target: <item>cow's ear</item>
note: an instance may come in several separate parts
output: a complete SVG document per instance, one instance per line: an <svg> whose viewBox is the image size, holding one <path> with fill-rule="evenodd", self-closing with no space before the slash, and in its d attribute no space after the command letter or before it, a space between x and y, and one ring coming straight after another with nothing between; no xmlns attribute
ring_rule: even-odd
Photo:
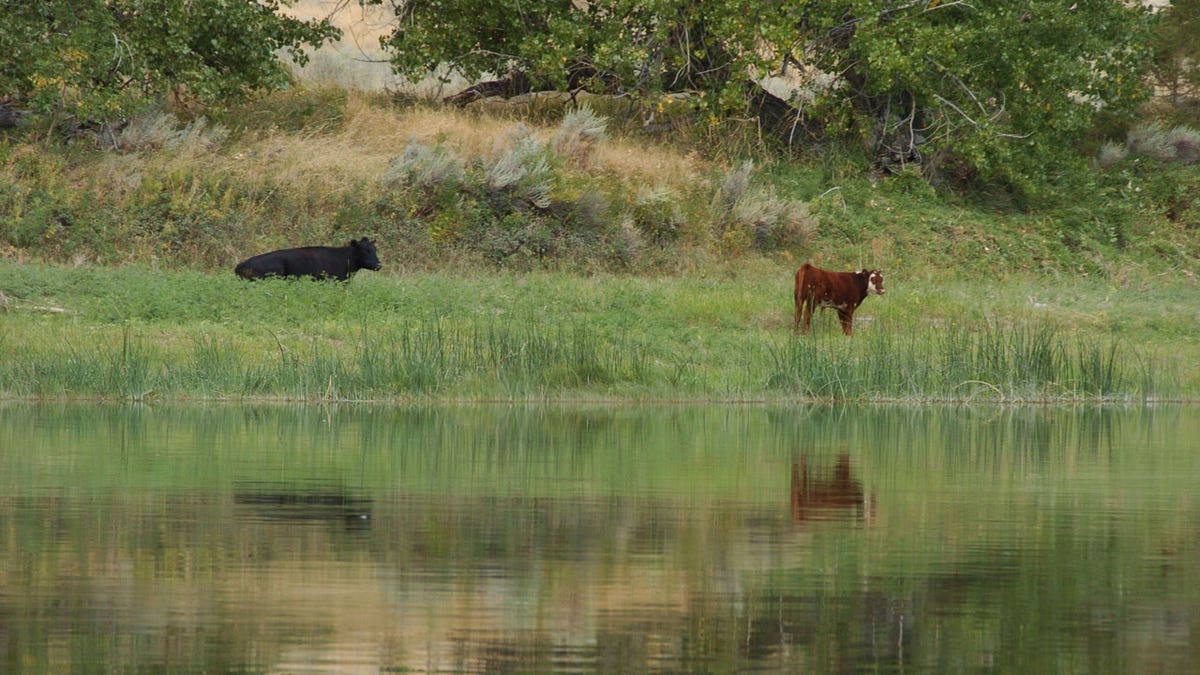
<svg viewBox="0 0 1200 675"><path fill-rule="evenodd" d="M357 248L360 245L358 241L351 239L353 240L350 240L349 246L353 248Z"/></svg>

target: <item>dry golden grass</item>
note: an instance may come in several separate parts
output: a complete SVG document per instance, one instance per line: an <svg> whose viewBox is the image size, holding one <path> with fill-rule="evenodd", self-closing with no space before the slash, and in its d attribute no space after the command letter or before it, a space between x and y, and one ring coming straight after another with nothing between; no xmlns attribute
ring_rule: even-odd
<svg viewBox="0 0 1200 675"><path fill-rule="evenodd" d="M694 153L683 154L671 147L648 144L643 140L614 139L601 144L596 151L598 167L605 173L621 179L631 185L654 185L681 186L695 183L711 170L710 164Z"/></svg>
<svg viewBox="0 0 1200 675"><path fill-rule="evenodd" d="M466 159L493 156L497 143L517 122L493 115L479 115L455 109L436 108L395 111L372 106L365 97L350 95L344 128L339 134L321 139L297 138L290 141L278 136L246 151L253 156L268 158L267 168L290 184L303 185L320 175L323 181L349 177L377 177L390 160L399 155L410 140L431 144L443 139ZM294 17L305 19L329 18L345 32L341 42L317 50L310 65L297 71L302 81L314 84L334 84L352 91L378 91L385 88L402 89L423 97L436 98L467 86L465 81L442 85L433 78L421 83L402 83L389 74L385 63L366 63L367 59L386 59L378 40L393 30L394 19L385 7L362 7L344 0L301 0L287 10ZM694 185L711 167L694 153L683 154L667 146L647 145L643 138L633 141L616 138L597 146L592 169L632 190L644 185L667 186ZM547 126L536 130L539 136L548 138L554 130Z"/></svg>
<svg viewBox="0 0 1200 675"><path fill-rule="evenodd" d="M295 190L319 190L325 192L354 189L355 185L380 178L391 161L402 155L407 144L412 141L428 145L443 143L469 162L479 158L492 158L518 121L445 107L419 106L400 109L382 105L374 95L349 92L343 120L337 128L325 133L275 131L243 139L235 150L219 153L164 153L143 156L140 161L153 161L193 168L202 163L250 182L269 176L273 183ZM597 145L590 171L632 189L645 185L684 187L696 184L711 168L706 161L694 154L684 154L668 146L648 144L645 139L617 138L611 138ZM115 190L131 178L119 155L114 157L110 176ZM545 125L533 128L537 136L550 140L557 127Z"/></svg>

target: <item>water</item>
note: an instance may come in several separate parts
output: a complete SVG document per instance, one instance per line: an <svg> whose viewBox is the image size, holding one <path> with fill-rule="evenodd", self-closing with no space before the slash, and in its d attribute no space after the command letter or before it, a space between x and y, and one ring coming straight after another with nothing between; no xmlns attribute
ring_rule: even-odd
<svg viewBox="0 0 1200 675"><path fill-rule="evenodd" d="M1193 408L1002 408L514 407L348 408L12 405L0 408L0 672L663 672L1200 672L1200 410Z"/></svg>

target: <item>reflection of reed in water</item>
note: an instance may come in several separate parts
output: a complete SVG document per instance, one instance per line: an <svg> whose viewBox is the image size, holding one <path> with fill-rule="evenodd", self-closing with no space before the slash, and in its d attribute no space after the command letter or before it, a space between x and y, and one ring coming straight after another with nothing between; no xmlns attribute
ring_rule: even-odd
<svg viewBox="0 0 1200 675"><path fill-rule="evenodd" d="M838 457L832 472L810 472L806 458L802 456L799 462L792 465L791 486L791 514L793 520L799 522L848 519L863 520L869 524L874 521L874 503L869 504L861 482L853 476L849 453L842 453Z"/></svg>
<svg viewBox="0 0 1200 675"><path fill-rule="evenodd" d="M311 485L262 482L237 483L234 493L234 503L239 506L247 519L263 521L316 522L340 521L349 529L368 529L372 518L372 500L354 496L340 486L315 484Z"/></svg>

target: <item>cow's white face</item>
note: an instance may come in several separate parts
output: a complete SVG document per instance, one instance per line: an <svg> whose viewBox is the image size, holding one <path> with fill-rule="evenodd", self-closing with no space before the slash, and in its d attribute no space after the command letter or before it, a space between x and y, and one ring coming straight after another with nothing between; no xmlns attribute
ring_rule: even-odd
<svg viewBox="0 0 1200 675"><path fill-rule="evenodd" d="M884 294L882 273L877 270L869 271L867 292L868 290L868 294L874 293L877 294Z"/></svg>

